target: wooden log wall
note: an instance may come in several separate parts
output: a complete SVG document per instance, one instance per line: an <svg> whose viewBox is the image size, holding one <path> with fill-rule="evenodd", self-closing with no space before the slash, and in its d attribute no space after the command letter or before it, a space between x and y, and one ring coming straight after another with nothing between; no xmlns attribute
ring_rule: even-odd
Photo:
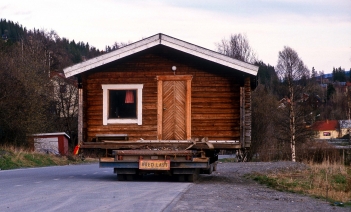
<svg viewBox="0 0 351 212"><path fill-rule="evenodd" d="M244 85L242 74L224 67L217 65L203 66L204 61L199 59L180 60L154 53L151 51L145 53L136 55L120 61L106 67L81 74L84 89L83 98L83 133L84 141L90 142L94 138L96 134L128 134L130 140L138 140L141 138L149 140L157 139L157 83L156 76L161 75L172 75L171 66L177 66L176 75L192 75L191 112L191 132L192 138L207 137L211 140L240 140L240 86ZM102 84L143 84L143 95L142 110L143 116L142 125L132 124L113 124L103 125L102 117L103 109L103 95ZM246 77L245 84L245 111L248 111L245 118L247 122L245 126L246 128L245 142L249 142L250 138L248 134L251 130L250 105L250 79Z"/></svg>
<svg viewBox="0 0 351 212"><path fill-rule="evenodd" d="M245 147L250 147L251 143L251 86L250 77L246 77L245 80L244 90L245 94L244 95L245 103L244 108L245 106L245 113L244 111L245 118L245 122L244 129L245 127L244 133L244 137Z"/></svg>

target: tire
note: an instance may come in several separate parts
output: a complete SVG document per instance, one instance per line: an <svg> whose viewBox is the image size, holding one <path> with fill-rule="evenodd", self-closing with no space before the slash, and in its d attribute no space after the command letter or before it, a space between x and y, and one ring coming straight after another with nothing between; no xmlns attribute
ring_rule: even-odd
<svg viewBox="0 0 351 212"><path fill-rule="evenodd" d="M194 182L195 180L195 176L194 175L196 174L190 174L188 175L187 176L187 181L190 182Z"/></svg>
<svg viewBox="0 0 351 212"><path fill-rule="evenodd" d="M203 173L206 174L212 174L212 173L214 169L214 164L210 164L210 167L207 169L203 170Z"/></svg>
<svg viewBox="0 0 351 212"><path fill-rule="evenodd" d="M126 176L126 180L129 181L134 181L135 177L135 174L127 174Z"/></svg>
<svg viewBox="0 0 351 212"><path fill-rule="evenodd" d="M193 182L193 183L197 181L198 177L199 177L200 169L196 169L194 174L188 174L187 177L187 181L189 182Z"/></svg>
<svg viewBox="0 0 351 212"><path fill-rule="evenodd" d="M125 175L123 174L117 174L117 177L118 181L124 181L125 179Z"/></svg>
<svg viewBox="0 0 351 212"><path fill-rule="evenodd" d="M179 174L178 177L178 181L180 182L184 182L185 180L185 175L183 174Z"/></svg>
<svg viewBox="0 0 351 212"><path fill-rule="evenodd" d="M217 171L217 163L216 161L213 165L213 171Z"/></svg>

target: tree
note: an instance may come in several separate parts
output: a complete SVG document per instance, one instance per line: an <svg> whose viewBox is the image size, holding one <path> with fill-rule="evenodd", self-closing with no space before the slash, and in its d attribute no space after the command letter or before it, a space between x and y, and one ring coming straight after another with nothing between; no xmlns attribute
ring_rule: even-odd
<svg viewBox="0 0 351 212"><path fill-rule="evenodd" d="M333 68L332 74L333 78L333 81L344 82L346 81L346 76L345 69L343 69L340 67L338 68Z"/></svg>
<svg viewBox="0 0 351 212"><path fill-rule="evenodd" d="M70 147L73 147L75 144L77 139L78 123L77 119L78 115L78 85L77 81L73 78L65 78L62 73L53 72L51 77L52 89L52 101L51 99L53 109L55 114L55 130L61 132L66 132L70 137Z"/></svg>
<svg viewBox="0 0 351 212"><path fill-rule="evenodd" d="M311 78L313 78L317 77L317 70L316 72L314 67L312 67L311 74Z"/></svg>
<svg viewBox="0 0 351 212"><path fill-rule="evenodd" d="M269 161L273 159L277 159L277 155L271 153L273 150L277 154L277 142L274 136L275 132L275 116L271 116L271 112L276 110L278 105L278 101L269 88L266 84L259 84L256 89L252 93L252 143L250 149L249 160L257 154L260 158L260 160Z"/></svg>
<svg viewBox="0 0 351 212"><path fill-rule="evenodd" d="M330 100L332 96L335 92L335 89L333 85L334 84L328 83L327 88L327 100Z"/></svg>
<svg viewBox="0 0 351 212"><path fill-rule="evenodd" d="M224 39L219 43L215 44L217 45L218 52L219 52L230 57L243 61L251 63L255 63L257 61L255 52L253 50L250 46L248 40L245 35L243 35L239 33L240 34L235 34L230 36L229 40Z"/></svg>
<svg viewBox="0 0 351 212"><path fill-rule="evenodd" d="M259 66L259 69L257 75L258 82L267 86L272 87L272 84L276 83L278 80L278 79L277 75L273 66L267 65L262 61L257 61L259 62L255 62L255 65Z"/></svg>
<svg viewBox="0 0 351 212"><path fill-rule="evenodd" d="M45 51L41 42L34 37L30 40L25 39L20 42L9 45L3 42L0 43L0 84L2 85L0 91L0 128L2 132L1 139L1 143L6 143L14 145L22 145L26 144L26 137L27 135L48 130L51 126L50 117L47 110L49 102L48 87L48 78Z"/></svg>
<svg viewBox="0 0 351 212"><path fill-rule="evenodd" d="M19 145L17 146L27 145L26 137L31 134L38 133L64 131L70 136L72 142L74 142L77 132L77 82L73 79L65 79L61 73L63 68L93 57L101 55L103 52L93 47L88 43L71 41L65 38L60 38L54 30L49 31L33 29L28 31L20 25L4 19L0 19L0 110L0 144ZM59 74L61 77L53 79L52 77L54 73Z"/></svg>
<svg viewBox="0 0 351 212"><path fill-rule="evenodd" d="M301 121L297 120L298 112L298 108L297 101L299 96L301 96L304 87L300 85L301 81L299 80L309 77L309 72L307 68L299 57L296 51L289 47L285 46L283 50L279 52L278 62L276 67L277 73L281 80L285 82L287 86L288 90L288 95L289 103L287 108L288 120L289 120L287 125L288 131L286 138L289 139L291 151L291 160L295 162L296 160L296 139L297 137L296 132L298 125ZM281 131L281 135L285 135L285 130Z"/></svg>

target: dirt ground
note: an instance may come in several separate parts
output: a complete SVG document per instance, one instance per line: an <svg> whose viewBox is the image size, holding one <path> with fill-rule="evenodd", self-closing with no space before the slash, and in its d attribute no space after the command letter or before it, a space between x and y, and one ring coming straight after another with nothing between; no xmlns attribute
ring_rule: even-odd
<svg viewBox="0 0 351 212"><path fill-rule="evenodd" d="M214 211L218 212L227 211L289 211L316 211L320 212L341 211L351 211L351 208L333 206L324 200L320 200L298 194L278 191L271 189L259 184L252 180L243 177L244 174L255 172L264 172L273 171L279 169L304 169L305 165L299 163L287 162L254 162L250 163L218 163L217 171L212 173L212 175L200 175L198 181L189 187L187 191L181 195L167 207L165 211Z"/></svg>

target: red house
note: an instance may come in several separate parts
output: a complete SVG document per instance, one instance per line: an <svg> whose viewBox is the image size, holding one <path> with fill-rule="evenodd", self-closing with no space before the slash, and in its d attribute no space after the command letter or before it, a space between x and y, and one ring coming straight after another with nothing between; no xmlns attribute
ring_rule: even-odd
<svg viewBox="0 0 351 212"><path fill-rule="evenodd" d="M313 124L311 128L312 130L316 132L316 138L323 139L339 138L339 130L340 129L339 122L336 120L327 120L325 121L318 121Z"/></svg>

